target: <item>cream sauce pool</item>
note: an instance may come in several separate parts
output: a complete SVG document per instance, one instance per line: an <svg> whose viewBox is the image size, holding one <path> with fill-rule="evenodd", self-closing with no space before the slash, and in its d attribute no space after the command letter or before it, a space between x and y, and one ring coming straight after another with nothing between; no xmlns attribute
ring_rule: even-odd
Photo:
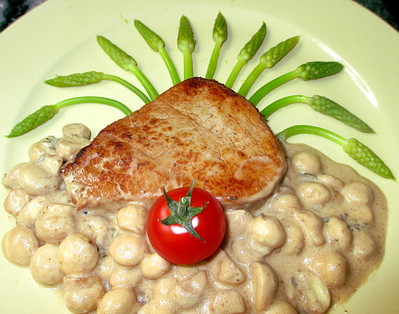
<svg viewBox="0 0 399 314"><path fill-rule="evenodd" d="M29 150L30 161L14 166L4 178L2 183L10 190L3 207L16 218L17 225L7 233L2 241L3 253L10 262L30 269L33 279L42 285L59 289L69 310L75 313L207 313L327 313L332 305L346 301L383 259L387 216L385 196L373 183L359 175L350 167L338 164L306 145L285 144L289 165L287 174L277 190L267 199L262 207L253 211L237 210L226 212L228 228L225 240L216 254L204 262L189 266L171 265L152 250L145 232L147 209L136 202L112 212L105 210L76 210L67 195L58 171L64 162L73 158L80 149L89 143L90 131L82 124L71 124L64 127L62 138L49 137L33 144Z"/></svg>

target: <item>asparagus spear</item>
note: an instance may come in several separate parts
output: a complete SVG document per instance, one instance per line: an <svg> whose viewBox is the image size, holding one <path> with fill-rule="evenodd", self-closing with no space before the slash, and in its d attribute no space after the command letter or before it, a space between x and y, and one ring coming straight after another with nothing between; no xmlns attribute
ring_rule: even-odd
<svg viewBox="0 0 399 314"><path fill-rule="evenodd" d="M296 78L299 78L305 81L309 80L313 80L336 74L340 72L343 68L343 65L337 62L330 62L317 61L313 62L310 62L303 64L298 67L293 71L289 72L278 77L267 83L258 89L249 99L255 106L270 92L283 84Z"/></svg>
<svg viewBox="0 0 399 314"><path fill-rule="evenodd" d="M102 36L97 36L97 40L102 49L103 49L115 63L123 69L131 72L135 75L147 92L151 100L157 99L158 94L156 90L152 84L144 74L137 66L137 63L134 58L129 55L109 40Z"/></svg>
<svg viewBox="0 0 399 314"><path fill-rule="evenodd" d="M310 97L302 95L292 95L277 100L270 104L261 111L265 118L266 119L273 113L279 109L293 103L303 103L307 104L314 110L334 118L362 132L367 133L374 133L373 129L369 126L366 123L346 109L335 102L325 97L317 95Z"/></svg>
<svg viewBox="0 0 399 314"><path fill-rule="evenodd" d="M135 27L153 51L158 52L162 58L167 68L171 78L174 85L179 83L180 79L174 64L165 48L165 44L161 37L154 32L140 21L135 19L134 23Z"/></svg>
<svg viewBox="0 0 399 314"><path fill-rule="evenodd" d="M194 50L196 43L192 29L189 21L187 17L183 15L180 20L180 23L178 35L178 39L177 41L179 50L183 53L184 61L184 79L187 79L193 77L193 65L192 54Z"/></svg>
<svg viewBox="0 0 399 314"><path fill-rule="evenodd" d="M58 112L62 108L76 104L89 103L96 103L111 106L120 110L126 115L130 115L132 113L130 109L120 102L113 99L101 97L93 96L81 96L83 97L78 97L66 99L52 105L47 105L43 106L39 109L22 120L22 121L15 125L7 136L8 138L20 136L38 127L54 117Z"/></svg>
<svg viewBox="0 0 399 314"><path fill-rule="evenodd" d="M81 73L76 73L65 76L57 76L54 78L46 80L45 83L52 86L59 87L68 87L83 86L98 83L104 80L114 81L124 86L130 90L134 93L145 103L150 102L150 99L140 90L136 87L125 80L118 76L107 74L100 72L92 71Z"/></svg>
<svg viewBox="0 0 399 314"><path fill-rule="evenodd" d="M219 12L215 20L213 31L213 39L215 43L210 59L205 77L205 78L209 79L213 79L216 69L220 53L221 48L223 44L226 40L228 36L227 24L224 16Z"/></svg>
<svg viewBox="0 0 399 314"><path fill-rule="evenodd" d="M295 36L284 41L271 48L260 57L258 65L255 67L246 79L239 90L238 93L244 97L246 97L249 91L253 85L256 80L260 75L266 68L271 68L277 63L296 46L299 40L299 36Z"/></svg>
<svg viewBox="0 0 399 314"><path fill-rule="evenodd" d="M260 47L263 42L267 32L266 28L266 24L263 22L261 27L259 29L245 45L241 50L237 57L237 62L233 68L227 80L225 85L231 89L239 73L243 67L254 56Z"/></svg>
<svg viewBox="0 0 399 314"><path fill-rule="evenodd" d="M368 147L356 139L354 138L347 139L333 132L323 128L307 125L294 125L278 133L277 136L281 141L286 141L288 138L298 134L309 134L321 136L334 142L342 146L343 150L352 158L360 164L382 177L389 179L396 180L392 172L382 160Z"/></svg>

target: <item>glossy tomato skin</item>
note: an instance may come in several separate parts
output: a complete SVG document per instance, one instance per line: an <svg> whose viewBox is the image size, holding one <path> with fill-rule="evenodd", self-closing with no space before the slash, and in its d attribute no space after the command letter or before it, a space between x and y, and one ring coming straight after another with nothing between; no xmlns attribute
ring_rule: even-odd
<svg viewBox="0 0 399 314"><path fill-rule="evenodd" d="M164 219L171 214L164 196L159 197L150 209L147 221L147 235L155 251L166 260L174 264L191 264L199 262L211 256L218 248L222 242L226 231L226 220L223 208L217 199L210 193L202 189L194 187L192 194L191 207L202 207L207 201L208 203L200 214L192 218L192 225L205 242L197 238L192 235L180 225L175 224L167 226L158 221ZM167 193L173 200L178 201L187 194L189 187L183 187L170 191Z"/></svg>

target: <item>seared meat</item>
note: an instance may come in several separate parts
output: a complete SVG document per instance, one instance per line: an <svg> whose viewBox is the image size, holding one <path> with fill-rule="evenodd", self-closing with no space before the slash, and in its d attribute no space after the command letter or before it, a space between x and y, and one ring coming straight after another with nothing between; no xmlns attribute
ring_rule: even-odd
<svg viewBox="0 0 399 314"><path fill-rule="evenodd" d="M167 190L189 185L195 177L197 187L202 187L217 197L225 208L250 207L270 194L285 172L286 166L285 155L281 146L256 108L247 100L216 81L199 78L192 78L176 85L162 94L154 101L145 105L141 109L103 129L90 145L83 149L73 161L65 165L61 171L68 192L73 200L79 207L119 207L129 202L138 201L148 206L161 194L163 185Z"/></svg>

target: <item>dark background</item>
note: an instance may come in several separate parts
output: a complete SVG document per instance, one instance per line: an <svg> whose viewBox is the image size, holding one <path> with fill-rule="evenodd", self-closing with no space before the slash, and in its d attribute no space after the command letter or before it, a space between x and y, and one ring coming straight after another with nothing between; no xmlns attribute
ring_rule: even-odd
<svg viewBox="0 0 399 314"><path fill-rule="evenodd" d="M0 0L0 32L14 21L34 7L46 0ZM399 30L399 22L398 18L399 14L397 6L396 1L392 0L352 0L359 3L382 18L389 24L397 30Z"/></svg>
<svg viewBox="0 0 399 314"><path fill-rule="evenodd" d="M354 0L359 3L382 18L397 30L399 30L399 11L397 3L395 0Z"/></svg>

